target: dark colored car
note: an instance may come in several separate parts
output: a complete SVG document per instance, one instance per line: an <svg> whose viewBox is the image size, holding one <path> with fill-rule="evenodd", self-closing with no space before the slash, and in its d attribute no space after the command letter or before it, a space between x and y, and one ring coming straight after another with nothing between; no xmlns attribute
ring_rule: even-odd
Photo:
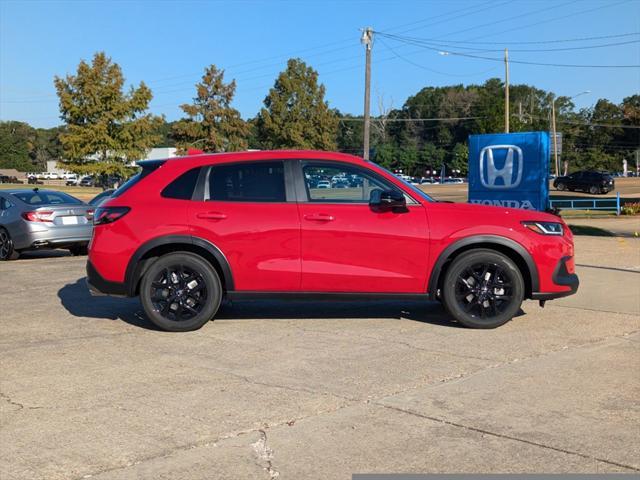
<svg viewBox="0 0 640 480"><path fill-rule="evenodd" d="M161 328L177 332L198 329L214 317L223 299L287 298L336 300L353 299L405 299L440 300L455 320L468 327L493 328L508 322L518 311L525 297L542 301L574 294L578 288L572 234L560 217L535 211L466 204L441 203L376 164L345 154L310 151L263 151L206 155L140 162L142 170L96 209L87 267L89 289L94 293L139 297L147 316ZM358 179L343 189L310 181L319 176Z"/></svg>
<svg viewBox="0 0 640 480"><path fill-rule="evenodd" d="M587 192L591 194L605 194L615 189L615 183L613 178L609 173L593 171L579 171L566 176L557 177L552 184L557 190L562 191L568 190L573 191L579 190Z"/></svg>
<svg viewBox="0 0 640 480"><path fill-rule="evenodd" d="M88 204L94 207L96 207L100 205L110 198L111 196L115 191L114 189L109 189L100 193L94 197L90 200L89 200Z"/></svg>

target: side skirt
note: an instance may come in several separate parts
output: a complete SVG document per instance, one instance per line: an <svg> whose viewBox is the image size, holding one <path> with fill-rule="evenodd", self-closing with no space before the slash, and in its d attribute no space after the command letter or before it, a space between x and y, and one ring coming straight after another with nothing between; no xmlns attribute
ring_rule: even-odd
<svg viewBox="0 0 640 480"><path fill-rule="evenodd" d="M429 301L431 297L426 293L417 294L413 293L369 293L347 292L287 292L243 291L226 291L227 298L233 301L252 300L296 300L319 301L358 301L391 300Z"/></svg>

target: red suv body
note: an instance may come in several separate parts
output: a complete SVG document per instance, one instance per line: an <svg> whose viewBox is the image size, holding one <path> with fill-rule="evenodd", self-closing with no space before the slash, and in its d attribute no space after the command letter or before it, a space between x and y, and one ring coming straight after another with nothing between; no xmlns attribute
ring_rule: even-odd
<svg viewBox="0 0 640 480"><path fill-rule="evenodd" d="M139 295L148 317L165 330L193 330L213 318L223 297L234 299L263 297L342 298L417 298L441 300L456 320L471 327L490 328L506 322L517 312L524 298L546 300L575 293L579 283L574 271L572 234L559 217L547 213L507 208L437 202L378 165L346 154L310 151L263 151L220 154L204 154L159 161L140 162L143 171L124 185L95 214L95 225L86 268L91 292L127 296Z"/></svg>

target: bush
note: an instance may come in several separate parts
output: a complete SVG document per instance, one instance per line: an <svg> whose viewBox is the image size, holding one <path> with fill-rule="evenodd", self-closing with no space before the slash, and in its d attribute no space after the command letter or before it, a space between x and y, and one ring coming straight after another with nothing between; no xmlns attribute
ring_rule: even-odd
<svg viewBox="0 0 640 480"><path fill-rule="evenodd" d="M640 214L640 202L635 202L631 203L625 203L622 207L620 212L624 215L636 215Z"/></svg>

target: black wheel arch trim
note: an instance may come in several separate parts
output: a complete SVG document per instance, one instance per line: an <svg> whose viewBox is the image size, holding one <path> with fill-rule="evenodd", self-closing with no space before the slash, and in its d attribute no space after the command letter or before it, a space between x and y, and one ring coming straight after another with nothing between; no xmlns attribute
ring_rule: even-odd
<svg viewBox="0 0 640 480"><path fill-rule="evenodd" d="M215 258L220 267L226 291L227 290L234 290L234 284L233 277L230 265L224 253L215 245L207 240L198 237L186 235L170 235L168 236L158 237L146 242L138 248L129 261L126 269L125 278L125 284L127 287L127 295L132 297L136 295L136 289L142 275L147 271L151 264L144 261L143 257L149 252L157 247L166 246L174 244L190 244L202 248Z"/></svg>
<svg viewBox="0 0 640 480"><path fill-rule="evenodd" d="M493 244L509 248L521 257L525 263L529 272L529 278L531 285L531 291L536 293L539 289L539 277L537 267L530 253L519 243L506 237L495 235L475 235L460 239L451 244L441 252L432 269L429 279L428 288L428 292L430 299L437 300L438 286L443 267L446 264L450 257L460 250L477 244L479 247Z"/></svg>

